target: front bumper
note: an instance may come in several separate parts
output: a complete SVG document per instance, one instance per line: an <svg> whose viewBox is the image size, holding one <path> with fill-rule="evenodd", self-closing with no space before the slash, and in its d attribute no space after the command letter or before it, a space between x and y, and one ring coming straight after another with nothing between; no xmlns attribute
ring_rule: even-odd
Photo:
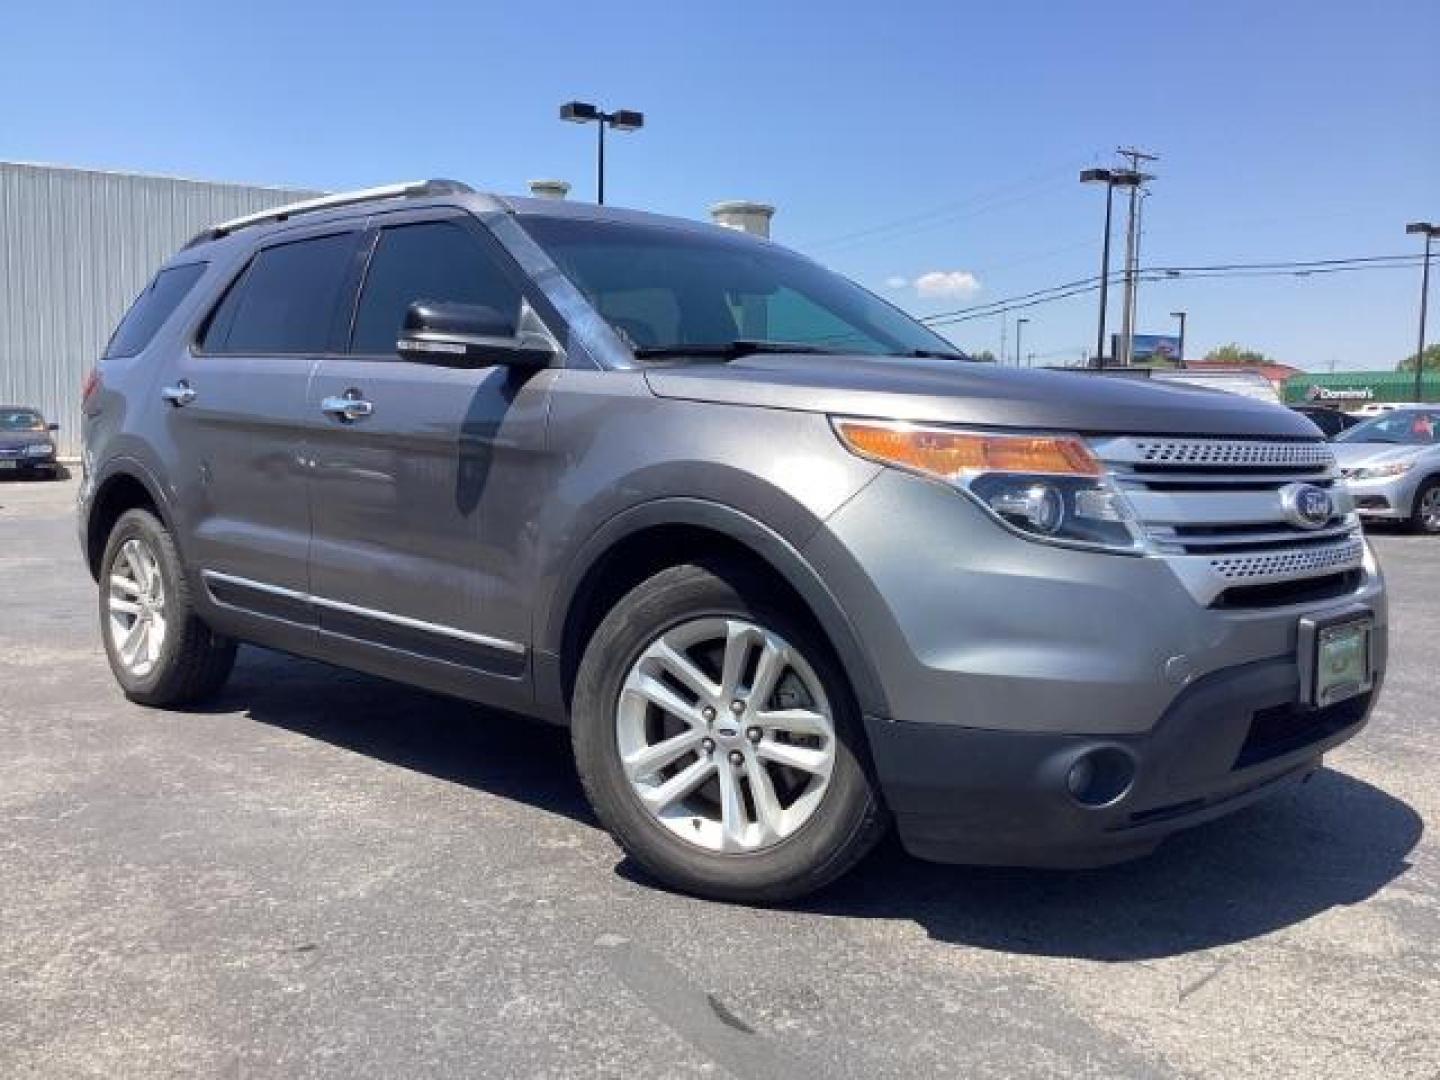
<svg viewBox="0 0 1440 1080"><path fill-rule="evenodd" d="M941 862L1071 868L1103 865L1145 855L1170 834L1232 812L1316 771L1323 753L1352 737L1365 725L1376 691L1318 710L1299 707L1295 664L1277 659L1215 673L1184 692L1148 734L1113 736L1025 733L867 719L867 728L875 765L905 848L916 856ZM1133 771L1120 794L1092 806L1073 795L1068 781L1078 761L1097 753L1128 762Z"/></svg>
<svg viewBox="0 0 1440 1080"><path fill-rule="evenodd" d="M1360 480L1350 479L1346 482L1355 501L1356 510L1364 520L1393 521L1408 519L1411 514L1414 496L1418 485L1415 477L1408 473L1397 477L1374 480Z"/></svg>
<svg viewBox="0 0 1440 1080"><path fill-rule="evenodd" d="M866 720L877 777L908 849L930 859L1018 865L1094 865L1144 854L1171 832L1229 812L1318 767L1322 753L1360 730L1375 692L1323 711L1300 708L1300 619L1363 606L1374 614L1373 663L1383 673L1388 642L1383 580L1370 557L1340 592L1315 599L1246 608L1201 603L1167 558L1096 554L1033 543L1010 536L954 491L892 470L881 475L822 526L805 553L834 592L874 667L887 711ZM1089 806L1068 787L1072 765L1091 752L1134 767L1124 789Z"/></svg>
<svg viewBox="0 0 1440 1080"><path fill-rule="evenodd" d="M55 457L51 455L44 457L34 456L6 457L0 460L0 479L9 476L55 475L59 467Z"/></svg>

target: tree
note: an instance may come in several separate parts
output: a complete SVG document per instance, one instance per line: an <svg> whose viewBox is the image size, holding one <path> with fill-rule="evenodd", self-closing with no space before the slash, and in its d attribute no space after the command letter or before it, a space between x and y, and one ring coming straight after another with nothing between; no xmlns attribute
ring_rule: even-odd
<svg viewBox="0 0 1440 1080"><path fill-rule="evenodd" d="M1266 356L1261 352L1243 347L1235 343L1230 343L1211 350L1204 356L1204 361L1232 364L1262 364L1268 362Z"/></svg>
<svg viewBox="0 0 1440 1080"><path fill-rule="evenodd" d="M966 353L972 360L977 361L994 363L996 360L995 354L989 349Z"/></svg>
<svg viewBox="0 0 1440 1080"><path fill-rule="evenodd" d="M1427 347L1423 354L1423 371L1440 371L1440 344L1435 344ZM1414 373L1416 357L1412 354L1400 362L1397 366L1398 371Z"/></svg>

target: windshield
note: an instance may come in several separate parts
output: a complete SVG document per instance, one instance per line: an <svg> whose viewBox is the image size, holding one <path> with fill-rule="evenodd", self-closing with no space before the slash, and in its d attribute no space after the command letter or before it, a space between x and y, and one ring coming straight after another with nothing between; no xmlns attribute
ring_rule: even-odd
<svg viewBox="0 0 1440 1080"><path fill-rule="evenodd" d="M1376 443L1387 443L1407 445L1429 445L1440 442L1440 409L1432 410L1405 409L1383 413L1353 427L1335 437L1335 442Z"/></svg>
<svg viewBox="0 0 1440 1080"><path fill-rule="evenodd" d="M633 223L531 217L523 220L527 230L636 354L683 353L685 345L718 347L735 342L787 343L809 347L805 350L879 355L943 355L964 358L957 348L897 309L844 278L782 248L741 237Z"/></svg>
<svg viewBox="0 0 1440 1080"><path fill-rule="evenodd" d="M0 431L7 432L21 432L42 431L46 430L45 424L40 414L32 410L26 409L0 409Z"/></svg>

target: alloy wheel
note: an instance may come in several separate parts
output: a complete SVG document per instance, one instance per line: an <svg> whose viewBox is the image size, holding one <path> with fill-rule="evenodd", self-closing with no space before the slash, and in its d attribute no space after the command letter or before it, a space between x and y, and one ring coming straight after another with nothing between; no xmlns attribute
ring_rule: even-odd
<svg viewBox="0 0 1440 1080"><path fill-rule="evenodd" d="M791 643L757 623L738 618L710 617L687 621L665 631L640 652L622 686L616 710L616 736L622 767L634 794L652 817L676 836L701 849L726 854L754 853L781 843L813 817L828 788L835 761L836 739L832 708L813 668Z"/></svg>
<svg viewBox="0 0 1440 1080"><path fill-rule="evenodd" d="M142 678L150 674L159 660L167 634L167 622L164 584L156 554L146 541L134 536L122 545L111 567L107 596L108 630L115 655L130 674Z"/></svg>
<svg viewBox="0 0 1440 1080"><path fill-rule="evenodd" d="M1440 532L1440 486L1434 486L1425 491L1421 499L1420 516L1422 527L1428 532Z"/></svg>

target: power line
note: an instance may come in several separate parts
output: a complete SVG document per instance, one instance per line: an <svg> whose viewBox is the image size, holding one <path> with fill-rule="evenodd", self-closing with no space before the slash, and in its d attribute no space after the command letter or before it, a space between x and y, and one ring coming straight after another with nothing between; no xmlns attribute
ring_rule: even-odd
<svg viewBox="0 0 1440 1080"><path fill-rule="evenodd" d="M1408 269L1421 264L1415 255L1388 255L1334 259L1281 262L1216 264L1200 266L1161 266L1140 268L1137 279L1149 283L1189 279L1280 277L1297 277L1385 269ZM996 316L1066 299L1096 291L1101 286L1100 277L1091 277L959 309L921 317L919 321L934 326L951 324ZM1123 273L1111 273L1110 282L1123 280Z"/></svg>
<svg viewBox="0 0 1440 1080"><path fill-rule="evenodd" d="M943 204L928 210L799 245L803 250L832 250L888 241L909 232L1026 201L1059 186L1058 176L1069 174L1071 166L1030 175L966 198Z"/></svg>

